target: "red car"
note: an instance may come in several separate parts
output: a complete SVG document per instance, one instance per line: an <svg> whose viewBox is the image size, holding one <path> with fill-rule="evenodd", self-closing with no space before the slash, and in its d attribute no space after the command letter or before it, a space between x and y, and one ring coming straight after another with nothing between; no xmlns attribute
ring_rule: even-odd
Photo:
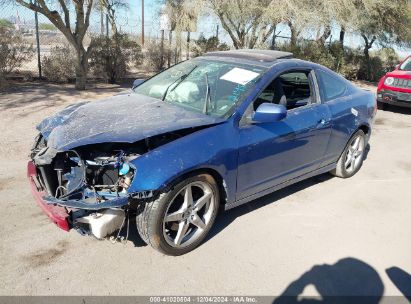
<svg viewBox="0 0 411 304"><path fill-rule="evenodd" d="M384 109L387 104L390 104L407 107L411 107L411 56L408 56L402 63L398 65L394 71L388 73L383 77L381 79L378 85L377 92L377 103L379 109Z"/></svg>

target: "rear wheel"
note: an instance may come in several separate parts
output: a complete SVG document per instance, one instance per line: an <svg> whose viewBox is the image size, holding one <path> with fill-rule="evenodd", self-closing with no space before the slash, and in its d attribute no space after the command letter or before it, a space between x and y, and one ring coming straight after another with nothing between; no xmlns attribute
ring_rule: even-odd
<svg viewBox="0 0 411 304"><path fill-rule="evenodd" d="M146 203L137 214L137 226L139 234L145 242L161 252L170 255L179 255L184 254L196 248L203 241L213 224L217 215L219 204L219 196L217 184L211 176L206 174L201 174L189 178L177 184L169 191L160 195L156 200Z"/></svg>
<svg viewBox="0 0 411 304"><path fill-rule="evenodd" d="M343 178L347 178L352 176L356 174L360 169L363 163L365 149L365 145L366 141L364 132L362 130L358 130L351 138L348 143L346 147L338 160L336 168L331 173L336 176Z"/></svg>

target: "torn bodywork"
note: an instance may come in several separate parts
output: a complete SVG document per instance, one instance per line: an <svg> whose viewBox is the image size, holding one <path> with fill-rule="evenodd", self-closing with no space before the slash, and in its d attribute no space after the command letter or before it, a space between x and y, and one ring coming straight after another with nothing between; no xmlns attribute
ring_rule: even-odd
<svg viewBox="0 0 411 304"><path fill-rule="evenodd" d="M134 162L159 147L204 128L220 123L221 119L188 111L176 106L149 97L136 94L129 94L91 103L84 102L69 106L62 111L42 121L37 127L40 133L36 139L31 154L30 172L29 177L36 200L51 218L63 229L75 228L100 238L106 233L110 233L126 217L136 209L138 204L154 196L158 189L137 189L132 184L139 172ZM139 113L138 120L133 113Z"/></svg>
<svg viewBox="0 0 411 304"><path fill-rule="evenodd" d="M121 228L127 216L134 213L139 203L151 198L157 193L155 189L139 192L129 192L130 185L137 174L138 169L134 166L133 161L150 151L202 128L198 127L168 133L147 138L132 144L126 143L111 143L97 144L74 148L67 151L59 151L47 145L46 139L39 133L31 152L31 160L32 171L31 180L35 187L42 195L41 199L47 208L58 208L60 214L66 212L65 218L67 225L63 224L65 231L72 227L82 234L91 234L98 238L102 238ZM62 221L58 219L53 219L55 223Z"/></svg>

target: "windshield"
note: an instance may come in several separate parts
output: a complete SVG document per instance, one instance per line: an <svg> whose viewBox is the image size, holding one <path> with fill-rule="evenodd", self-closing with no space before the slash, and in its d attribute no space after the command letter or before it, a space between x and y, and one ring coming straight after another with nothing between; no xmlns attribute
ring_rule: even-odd
<svg viewBox="0 0 411 304"><path fill-rule="evenodd" d="M400 67L400 70L411 71L411 57L410 57L402 63Z"/></svg>
<svg viewBox="0 0 411 304"><path fill-rule="evenodd" d="M266 69L261 67L203 59L193 59L176 65L158 74L135 88L134 92L169 102L186 108L193 111L215 116L224 116L230 113L233 108L252 88Z"/></svg>

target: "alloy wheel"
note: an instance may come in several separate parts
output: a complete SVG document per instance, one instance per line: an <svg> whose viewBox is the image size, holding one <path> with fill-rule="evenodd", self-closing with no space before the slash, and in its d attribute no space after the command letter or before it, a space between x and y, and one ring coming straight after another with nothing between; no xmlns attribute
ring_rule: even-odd
<svg viewBox="0 0 411 304"><path fill-rule="evenodd" d="M365 143L364 137L360 135L359 135L353 139L347 151L345 160L344 165L347 172L350 173L358 169L359 165L360 166L364 151Z"/></svg>
<svg viewBox="0 0 411 304"><path fill-rule="evenodd" d="M193 243L203 235L211 221L216 205L215 196L211 187L207 183L200 181L196 181L185 186L178 192L170 202L163 219L163 234L166 241L170 246L178 248L185 247Z"/></svg>

